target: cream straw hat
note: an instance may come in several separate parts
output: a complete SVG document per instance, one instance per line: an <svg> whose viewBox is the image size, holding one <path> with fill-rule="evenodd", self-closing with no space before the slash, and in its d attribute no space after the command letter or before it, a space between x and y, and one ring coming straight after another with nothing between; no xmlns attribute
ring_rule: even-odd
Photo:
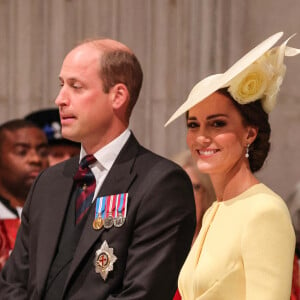
<svg viewBox="0 0 300 300"><path fill-rule="evenodd" d="M166 126L200 102L219 89L227 87L229 92L234 99L241 104L246 104L261 99L264 110L268 113L272 110L276 102L276 97L284 76L286 68L283 62L285 56L294 56L300 53L300 49L287 47L287 43L292 36L279 46L271 49L271 48L282 36L284 32L278 32L265 40L250 51L240 59L224 73L212 75L207 77L196 84L191 91L187 99L170 118L165 125Z"/></svg>

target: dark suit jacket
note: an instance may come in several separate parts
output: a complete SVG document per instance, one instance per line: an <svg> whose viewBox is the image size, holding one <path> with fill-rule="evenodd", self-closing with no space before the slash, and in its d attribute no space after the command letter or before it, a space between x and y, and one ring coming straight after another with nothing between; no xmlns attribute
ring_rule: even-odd
<svg viewBox="0 0 300 300"><path fill-rule="evenodd" d="M178 273L190 248L195 226L195 212L192 185L186 173L179 167L170 161L158 156L139 145L132 134L112 167L99 192L99 196L128 192L129 196L126 223L120 228L114 227L97 231L92 228L95 210L95 201L92 206L72 261L64 289L64 299L91 299L165 300L172 299L176 289ZM22 220L14 251L0 275L0 299L41 299L43 294L50 266L54 256L73 184L73 176L78 166L78 157L77 157L45 170L37 179L31 189L23 211ZM105 240L117 256L113 271L109 272L106 282L95 271L94 260L96 252Z"/></svg>

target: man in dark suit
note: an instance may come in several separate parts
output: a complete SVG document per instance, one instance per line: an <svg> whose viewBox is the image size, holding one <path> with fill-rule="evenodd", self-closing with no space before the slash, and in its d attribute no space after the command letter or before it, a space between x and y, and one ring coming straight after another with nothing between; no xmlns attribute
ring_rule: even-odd
<svg viewBox="0 0 300 300"><path fill-rule="evenodd" d="M23 210L22 221L14 250L0 277L0 299L91 299L165 300L172 299L176 289L178 273L189 250L193 235L195 223L195 212L192 185L187 175L180 167L142 147L128 128L130 115L138 97L142 82L142 72L139 62L131 50L121 43L111 40L95 40L85 42L72 50L65 58L60 73L61 88L56 100L60 113L63 137L82 143L80 160L87 155L94 154L88 166L79 165L89 174L92 183L77 186L79 157L75 157L49 168L38 177L31 190ZM81 204L77 205L78 198L87 191L88 196L82 198L84 203L91 197L93 203L86 209L77 214ZM89 190L94 183L95 190Z"/></svg>

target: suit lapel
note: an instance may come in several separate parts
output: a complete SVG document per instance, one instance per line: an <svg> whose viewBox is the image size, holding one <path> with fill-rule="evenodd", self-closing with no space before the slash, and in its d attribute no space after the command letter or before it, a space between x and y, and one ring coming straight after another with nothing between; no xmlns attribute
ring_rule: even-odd
<svg viewBox="0 0 300 300"><path fill-rule="evenodd" d="M41 226L46 228L41 228L41 232L47 232L47 235L40 235L40 240L38 245L36 265L37 271L37 285L40 292L44 285L47 277L52 260L55 254L55 250L57 246L62 228L66 210L67 211L69 199L73 184L73 178L78 166L78 157L66 162L63 172L63 176L59 178L59 185L53 185L55 190L55 198L45 194L46 201L48 201L53 205L47 205L47 210L43 217L44 219Z"/></svg>
<svg viewBox="0 0 300 300"><path fill-rule="evenodd" d="M136 175L132 170L136 157L140 147L132 133L129 139L123 148L120 153L108 174L97 196L97 197L127 192L130 186L134 180ZM70 269L68 277L65 286L65 290L73 274L80 263L90 248L97 240L101 236L103 229L97 231L92 228L92 224L94 219L95 205L95 200L88 214L87 220L80 239L76 250L74 256Z"/></svg>

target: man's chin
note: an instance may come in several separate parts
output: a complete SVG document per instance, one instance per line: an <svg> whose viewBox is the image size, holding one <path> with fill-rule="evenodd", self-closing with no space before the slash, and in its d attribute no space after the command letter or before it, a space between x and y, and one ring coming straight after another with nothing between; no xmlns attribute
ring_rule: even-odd
<svg viewBox="0 0 300 300"><path fill-rule="evenodd" d="M75 142L80 142L76 136L75 136L69 132L68 133L66 129L65 131L62 131L62 137L65 139Z"/></svg>
<svg viewBox="0 0 300 300"><path fill-rule="evenodd" d="M26 184L24 184L27 189L30 189L31 185L32 185L36 178L37 177L29 177L25 179L24 182Z"/></svg>

